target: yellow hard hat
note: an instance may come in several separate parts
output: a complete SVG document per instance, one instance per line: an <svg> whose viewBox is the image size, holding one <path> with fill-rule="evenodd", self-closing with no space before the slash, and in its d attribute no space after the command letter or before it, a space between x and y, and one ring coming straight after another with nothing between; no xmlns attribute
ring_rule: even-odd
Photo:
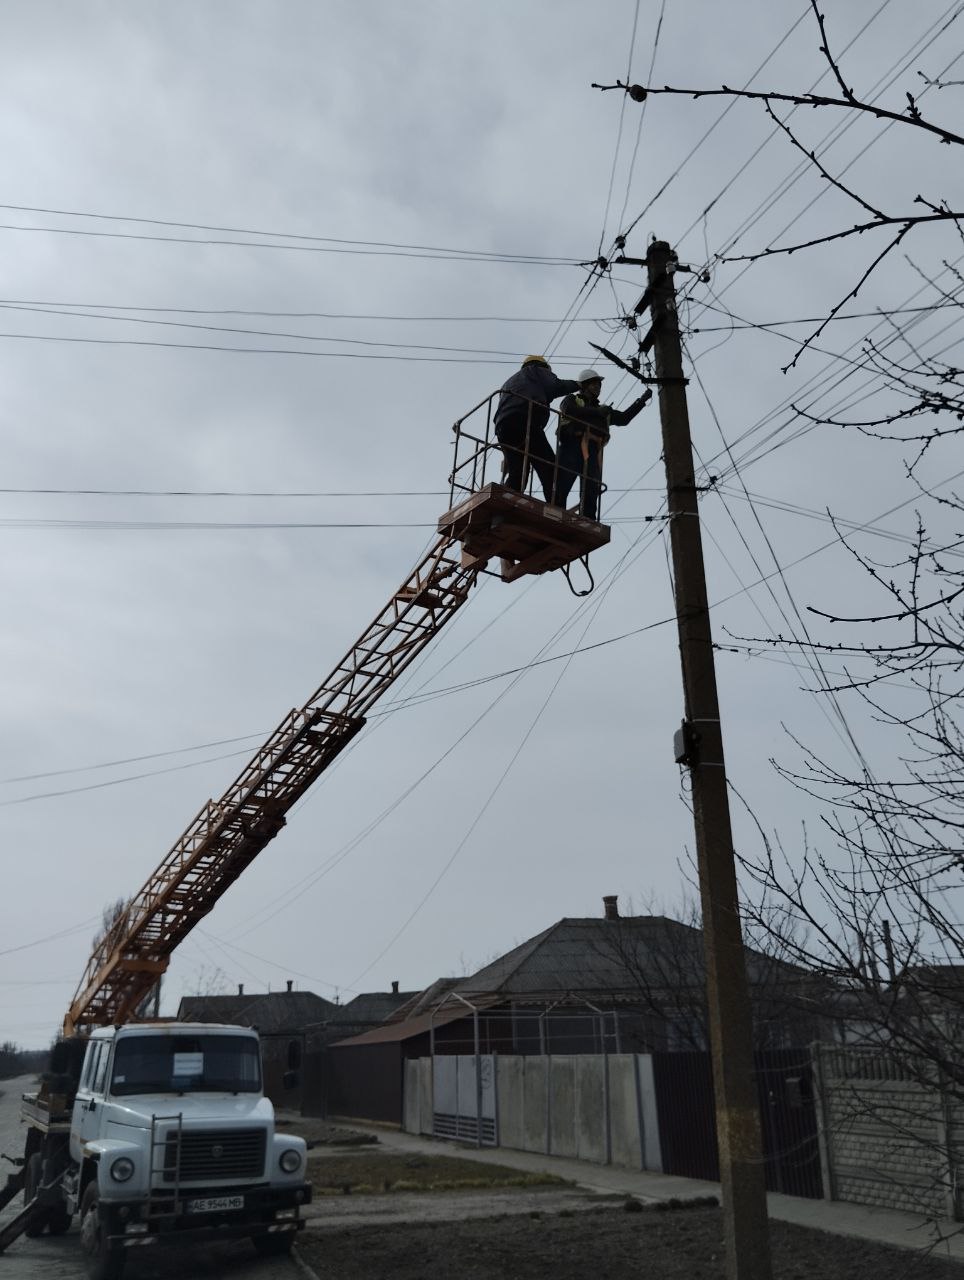
<svg viewBox="0 0 964 1280"><path fill-rule="evenodd" d="M544 356L535 354L531 354L526 356L522 363L524 366L533 363L540 363L538 364L548 365L548 362Z"/></svg>

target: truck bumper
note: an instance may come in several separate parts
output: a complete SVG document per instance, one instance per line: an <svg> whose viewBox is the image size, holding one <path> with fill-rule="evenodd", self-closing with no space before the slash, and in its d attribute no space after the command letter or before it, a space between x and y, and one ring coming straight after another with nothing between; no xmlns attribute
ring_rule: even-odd
<svg viewBox="0 0 964 1280"><path fill-rule="evenodd" d="M160 1193L149 1201L100 1201L99 1208L103 1232L112 1246L125 1248L160 1243L191 1242L270 1234L291 1234L303 1228L304 1222L300 1215L300 1208L311 1201L312 1187L308 1182L288 1187L218 1187L216 1193L197 1191L182 1193L177 1200L168 1193ZM241 1207L190 1212L196 1201L242 1200Z"/></svg>

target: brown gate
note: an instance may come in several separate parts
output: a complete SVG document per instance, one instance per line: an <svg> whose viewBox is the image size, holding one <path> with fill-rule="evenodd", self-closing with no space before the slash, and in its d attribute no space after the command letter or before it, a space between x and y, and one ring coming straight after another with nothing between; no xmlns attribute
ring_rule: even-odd
<svg viewBox="0 0 964 1280"><path fill-rule="evenodd" d="M808 1049L770 1050L753 1055L763 1131L767 1190L819 1199L823 1195L810 1053ZM664 1173L713 1181L720 1180L714 1109L712 1071L709 1053L703 1052L653 1053L652 1060Z"/></svg>

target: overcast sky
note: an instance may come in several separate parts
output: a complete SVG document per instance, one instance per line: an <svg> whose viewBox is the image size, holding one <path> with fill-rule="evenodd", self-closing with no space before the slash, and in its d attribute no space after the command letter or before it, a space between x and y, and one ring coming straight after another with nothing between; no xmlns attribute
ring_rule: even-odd
<svg viewBox="0 0 964 1280"><path fill-rule="evenodd" d="M746 265L714 260L819 234L858 219L754 104L658 97L643 106L590 85L631 78L684 86L830 87L809 5L743 0L447 2L379 0L141 0L129 5L10 0L0 50L0 150L4 156L0 416L3 434L0 833L4 872L0 1038L42 1046L57 1029L85 965L104 904L136 892L208 797L220 795L264 735L312 692L417 561L446 502L452 421L500 385L526 353L548 351L564 376L596 361L589 340L633 346L616 323L643 290L640 269L622 266L588 290L583 267L632 224L626 251L641 257L654 234L712 278L684 277L691 415L698 456L726 480L702 505L715 638L789 636L800 624L775 570L775 553L797 609L877 604L824 513L909 534L915 521L897 450L808 424L789 404L830 412L876 390L848 360L868 332L890 339L895 328L870 317L836 322L788 376L780 373L808 326L730 329L726 312L756 324L821 316L850 290L882 242ZM617 436L606 457L613 542L593 558L597 592L577 602L559 573L509 586L487 578L402 691L444 689L631 632L613 644L504 678L373 719L366 731L175 956L164 999L171 1012L181 994L296 984L332 998L470 971L563 916L599 915L604 893L644 911L676 902L693 834L671 745L683 705L662 521L658 415L653 405ZM729 773L763 822L793 848L815 811L768 764L800 760L786 730L845 765L849 747L793 651L758 647L718 658ZM931 77L959 78L964 25L943 1L857 0L827 7L831 38L854 88L897 109ZM959 200L961 177L937 142L832 114L797 113L802 139L888 212L905 212L915 194ZM845 310L906 307L961 243L941 234L911 239ZM899 749L854 710L852 726L871 762L885 774ZM940 314L916 317L913 343L935 353L957 338ZM861 548L896 563L904 545L865 533ZM953 125L960 88L922 99ZM608 372L603 394L624 405L636 389ZM726 456L724 438L757 505L752 510ZM755 836L737 813L737 843Z"/></svg>

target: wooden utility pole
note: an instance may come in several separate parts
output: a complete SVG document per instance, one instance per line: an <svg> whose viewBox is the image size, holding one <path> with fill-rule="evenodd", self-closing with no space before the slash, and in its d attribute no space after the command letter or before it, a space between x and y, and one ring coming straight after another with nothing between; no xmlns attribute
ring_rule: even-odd
<svg viewBox="0 0 964 1280"><path fill-rule="evenodd" d="M690 770L701 898L708 1008L714 1080L728 1280L771 1280L771 1268L760 1116L753 1070L752 1025L742 936L712 642L674 280L677 260L668 243L654 240L645 259L650 284L636 312L650 308L653 328L643 347L652 347L658 392L668 496L669 522L686 717L677 739L677 759Z"/></svg>

